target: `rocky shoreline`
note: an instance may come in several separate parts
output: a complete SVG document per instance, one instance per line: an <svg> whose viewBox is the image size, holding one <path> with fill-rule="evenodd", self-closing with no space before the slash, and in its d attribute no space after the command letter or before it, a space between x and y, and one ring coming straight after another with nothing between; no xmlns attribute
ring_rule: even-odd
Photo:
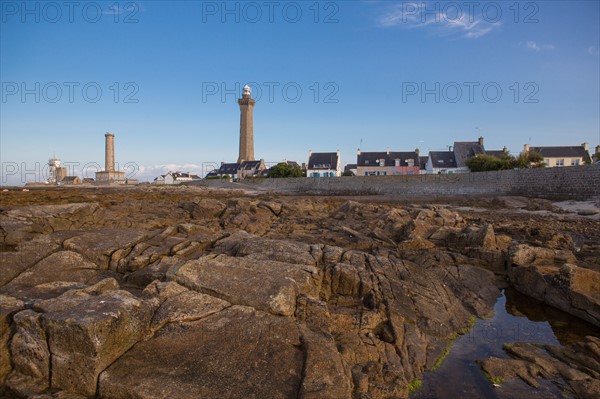
<svg viewBox="0 0 600 399"><path fill-rule="evenodd" d="M81 189L2 192L0 211L2 272L0 279L0 390L5 397L36 398L294 398L402 398L418 387L423 373L441 362L448 349L448 341L469 331L474 319L489 317L501 288L508 286L600 328L600 222L594 211L579 215L544 200L520 198L491 198L403 199L399 197L314 197L193 188ZM600 396L600 337L588 336L583 342L562 346L515 343L506 345L507 359L487 358L477 362L492 381L518 379L534 387L546 381L572 397L591 398Z"/></svg>

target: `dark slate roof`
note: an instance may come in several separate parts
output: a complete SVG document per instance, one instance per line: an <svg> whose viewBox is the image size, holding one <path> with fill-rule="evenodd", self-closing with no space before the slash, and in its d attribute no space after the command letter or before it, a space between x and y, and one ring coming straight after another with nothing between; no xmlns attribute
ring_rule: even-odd
<svg viewBox="0 0 600 399"><path fill-rule="evenodd" d="M174 172L176 173L172 173L172 175L175 179L180 177L183 178L199 179L201 178L197 175L193 175L189 173L188 173Z"/></svg>
<svg viewBox="0 0 600 399"><path fill-rule="evenodd" d="M481 154L485 154L484 147L477 142L454 142L454 153L457 167L466 167L465 161L473 156Z"/></svg>
<svg viewBox="0 0 600 399"><path fill-rule="evenodd" d="M215 177L219 175L218 169L217 171L216 169L211 171L204 177Z"/></svg>
<svg viewBox="0 0 600 399"><path fill-rule="evenodd" d="M541 153L544 158L558 158L562 157L569 158L577 158L581 157L585 161L591 162L590 153L582 146L557 146L553 147L530 147L530 151Z"/></svg>
<svg viewBox="0 0 600 399"><path fill-rule="evenodd" d="M502 157L505 153L505 151L503 150L485 150L485 154L488 155L493 156L498 158Z"/></svg>
<svg viewBox="0 0 600 399"><path fill-rule="evenodd" d="M338 162L338 156L336 151L332 153L312 153L309 158L308 169L314 170L317 169L336 169Z"/></svg>
<svg viewBox="0 0 600 399"><path fill-rule="evenodd" d="M352 171L357 169L357 164L346 164L344 168L344 173L349 173L347 172L354 173L354 172Z"/></svg>
<svg viewBox="0 0 600 399"><path fill-rule="evenodd" d="M223 163L217 172L221 175L230 175L237 174L239 164L235 163Z"/></svg>
<svg viewBox="0 0 600 399"><path fill-rule="evenodd" d="M429 156L420 156L419 159L419 164L421 169L424 170L426 169L428 161Z"/></svg>
<svg viewBox="0 0 600 399"><path fill-rule="evenodd" d="M457 166L455 158L455 153L452 151L430 151L429 156L431 157L432 163L432 168L456 168Z"/></svg>
<svg viewBox="0 0 600 399"><path fill-rule="evenodd" d="M243 162L239 164L238 169L245 170L257 170L261 163L260 159L259 161L243 161Z"/></svg>
<svg viewBox="0 0 600 399"><path fill-rule="evenodd" d="M362 167L367 166L380 166L379 160L384 159L385 161L384 166L388 166L392 167L395 166L395 160L400 158L400 166L407 166L407 160L412 159L418 167L419 158L418 154L414 151L410 152L362 152L357 155L357 165Z"/></svg>

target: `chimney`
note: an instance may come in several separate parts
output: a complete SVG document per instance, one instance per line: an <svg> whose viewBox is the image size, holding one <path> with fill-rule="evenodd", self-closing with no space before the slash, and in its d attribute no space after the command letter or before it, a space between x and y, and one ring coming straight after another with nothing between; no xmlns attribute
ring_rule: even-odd
<svg viewBox="0 0 600 399"><path fill-rule="evenodd" d="M105 172L113 172L115 163L114 158L114 135L109 132L105 134Z"/></svg>
<svg viewBox="0 0 600 399"><path fill-rule="evenodd" d="M524 152L528 153L530 151L530 147L529 144L525 144L524 147Z"/></svg>
<svg viewBox="0 0 600 399"><path fill-rule="evenodd" d="M507 147L505 145L503 148L503 152L504 154L508 154L508 152L509 152Z"/></svg>
<svg viewBox="0 0 600 399"><path fill-rule="evenodd" d="M357 155L361 155L361 151L359 147L357 150Z"/></svg>
<svg viewBox="0 0 600 399"><path fill-rule="evenodd" d="M589 152L589 144L587 143L582 143L582 147L584 148L586 152Z"/></svg>
<svg viewBox="0 0 600 399"><path fill-rule="evenodd" d="M420 156L420 151L418 147L417 149L416 147L415 152L418 158L419 154Z"/></svg>
<svg viewBox="0 0 600 399"><path fill-rule="evenodd" d="M483 147L484 145L484 137L482 136L480 136L478 140L479 145Z"/></svg>

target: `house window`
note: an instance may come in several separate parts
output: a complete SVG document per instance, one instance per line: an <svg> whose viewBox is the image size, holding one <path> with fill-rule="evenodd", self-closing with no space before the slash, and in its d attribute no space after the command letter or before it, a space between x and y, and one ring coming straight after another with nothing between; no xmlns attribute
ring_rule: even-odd
<svg viewBox="0 0 600 399"><path fill-rule="evenodd" d="M557 159L556 162L556 166L564 166L564 159Z"/></svg>
<svg viewBox="0 0 600 399"><path fill-rule="evenodd" d="M365 176L369 176L369 172L365 172Z"/></svg>
<svg viewBox="0 0 600 399"><path fill-rule="evenodd" d="M387 172L383 172L383 175L386 176L387 176Z"/></svg>
<svg viewBox="0 0 600 399"><path fill-rule="evenodd" d="M369 165L369 160L365 160L365 165Z"/></svg>
<svg viewBox="0 0 600 399"><path fill-rule="evenodd" d="M376 175L379 176L380 174L379 170L378 172L377 170Z"/></svg>
<svg viewBox="0 0 600 399"><path fill-rule="evenodd" d="M334 172L330 172L330 177L334 177L335 176Z"/></svg>
<svg viewBox="0 0 600 399"><path fill-rule="evenodd" d="M400 166L400 159L395 159L395 166L398 167Z"/></svg>
<svg viewBox="0 0 600 399"><path fill-rule="evenodd" d="M580 160L578 159L572 159L571 162L571 166L579 166L580 164Z"/></svg>

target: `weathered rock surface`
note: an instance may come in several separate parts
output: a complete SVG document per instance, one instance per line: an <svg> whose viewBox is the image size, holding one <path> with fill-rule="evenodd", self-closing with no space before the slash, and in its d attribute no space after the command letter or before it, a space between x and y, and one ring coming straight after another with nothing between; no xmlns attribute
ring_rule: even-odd
<svg viewBox="0 0 600 399"><path fill-rule="evenodd" d="M600 339L596 337L587 337L585 342L566 347L561 347L549 345L538 346L526 343L505 344L504 348L511 358L507 359L493 357L482 360L479 363L482 369L493 378L499 378L503 380L519 378L531 386L538 387L541 378L553 381L561 391L579 398L587 399L598 398L600 394Z"/></svg>
<svg viewBox="0 0 600 399"><path fill-rule="evenodd" d="M31 310L25 310L16 314L13 319L16 327L16 331L11 342L11 351L14 370L8 378L7 385L17 393L23 396L29 396L37 394L50 387L50 373L51 365L50 352L48 346L48 339L41 320L41 314L35 312Z"/></svg>
<svg viewBox="0 0 600 399"><path fill-rule="evenodd" d="M63 242L63 248L80 253L90 260L96 263L103 269L108 269L111 260L118 260L131 250L133 246L143 239L149 236L148 232L130 229L102 229L98 230L84 231L74 237L68 239Z"/></svg>
<svg viewBox="0 0 600 399"><path fill-rule="evenodd" d="M285 316L293 315L296 305L296 297L301 294L315 297L317 292L318 279L318 272L315 267L274 261L258 261L253 259L232 257L225 255L211 255L184 264L169 271L168 278L173 280L188 288L220 298L232 303L251 306L257 309Z"/></svg>
<svg viewBox="0 0 600 399"><path fill-rule="evenodd" d="M124 353L146 333L152 313L152 308L125 291L110 291L97 296L77 301L67 308L49 312L42 315L49 339L49 345L52 356L52 386L61 389L92 397L96 392L98 374Z"/></svg>
<svg viewBox="0 0 600 399"><path fill-rule="evenodd" d="M40 393L50 386L70 392L87 396L94 396L96 392L98 375L102 371L147 333L154 308L151 303L136 298L128 292L119 290L115 280L105 280L93 286L79 290L71 290L56 298L38 302L33 309L39 313L29 310L14 315L17 331L13 338L11 348L15 369L8 380L8 387L15 393L26 396L32 393Z"/></svg>
<svg viewBox="0 0 600 399"><path fill-rule="evenodd" d="M12 315L20 310L24 308L24 303L18 299L1 295L0 296L0 385L4 385L4 380L11 370L12 366L11 358L9 349L12 336L11 326L12 322Z"/></svg>
<svg viewBox="0 0 600 399"><path fill-rule="evenodd" d="M37 263L12 281L12 284L18 286L32 287L37 285L61 281L66 282L86 283L98 274L100 268L94 263L87 260L77 252L69 251L59 251L48 256Z"/></svg>
<svg viewBox="0 0 600 399"><path fill-rule="evenodd" d="M568 260L576 261L573 255L564 251L559 251L547 249L531 248L522 245L511 249L512 265L509 269L509 278L515 288L525 294L587 321L600 327L600 273L593 270L582 268L573 264L565 263L559 267L555 264Z"/></svg>
<svg viewBox="0 0 600 399"><path fill-rule="evenodd" d="M493 212L505 205L479 198L490 211L481 213L447 204L410 204L372 198L355 200L254 195L183 188L97 189L31 191L22 204L17 194L3 195L0 222L2 269L0 275L0 396L28 398L240 398L407 398L410 386L444 357L449 340L464 332L474 317L488 317L499 293L498 278L507 276L519 290L588 321L598 320L598 278L593 261L600 258L600 233L592 220L574 224L560 220L566 231L545 231L546 216L538 221ZM522 379L564 379L573 395L595 395L597 342L591 338L586 344L569 347L526 348L515 344L511 359L487 360L486 369L509 368ZM519 199L519 210L549 206ZM531 358L529 349L546 351ZM63 205L46 205L49 200Z"/></svg>
<svg viewBox="0 0 600 399"><path fill-rule="evenodd" d="M70 203L72 204L52 205L39 205L15 207L6 209L0 212L0 230L2 238L2 243L11 245L16 244L30 237L35 233L46 233L63 230L69 230L86 228L88 226L92 226L102 218L102 211L97 203Z"/></svg>
<svg viewBox="0 0 600 399"><path fill-rule="evenodd" d="M197 321L178 324L170 324L159 332L154 338L136 345L103 373L100 378L100 396L104 398L114 398L133 397L146 399L155 398L284 398L296 397L302 381L303 357L301 335L295 323L288 318L278 317L246 307L234 306Z"/></svg>
<svg viewBox="0 0 600 399"><path fill-rule="evenodd" d="M18 244L15 251L7 252L0 252L0 259L2 262L2 273L0 273L0 288L11 282L12 280L44 258L60 248L60 242L52 237L47 235L38 235L30 241L24 241Z"/></svg>

